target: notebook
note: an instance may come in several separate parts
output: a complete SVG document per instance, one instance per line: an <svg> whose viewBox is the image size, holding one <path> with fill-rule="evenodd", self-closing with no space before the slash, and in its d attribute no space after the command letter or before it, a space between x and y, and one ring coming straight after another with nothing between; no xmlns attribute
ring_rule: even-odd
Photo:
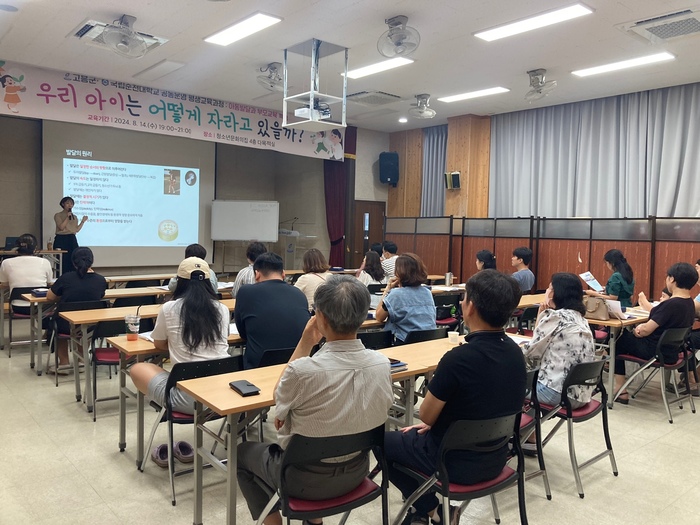
<svg viewBox="0 0 700 525"><path fill-rule="evenodd" d="M596 279L591 273L592 272L588 271L578 275L587 283L590 288L597 292L602 293L604 290L604 288Z"/></svg>
<svg viewBox="0 0 700 525"><path fill-rule="evenodd" d="M395 373L401 371L407 370L407 363L404 362L396 359L390 358L391 373Z"/></svg>

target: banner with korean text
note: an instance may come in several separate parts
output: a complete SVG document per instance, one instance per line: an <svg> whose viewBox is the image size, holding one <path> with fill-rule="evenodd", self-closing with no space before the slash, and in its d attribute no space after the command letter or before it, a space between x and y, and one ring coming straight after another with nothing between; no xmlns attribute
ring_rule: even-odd
<svg viewBox="0 0 700 525"><path fill-rule="evenodd" d="M0 114L12 115L101 126L177 136L269 150L303 156L342 161L344 129L339 127L328 132L313 132L282 128L282 111L273 110L166 90L72 73L68 73L0 60L0 93L3 97Z"/></svg>

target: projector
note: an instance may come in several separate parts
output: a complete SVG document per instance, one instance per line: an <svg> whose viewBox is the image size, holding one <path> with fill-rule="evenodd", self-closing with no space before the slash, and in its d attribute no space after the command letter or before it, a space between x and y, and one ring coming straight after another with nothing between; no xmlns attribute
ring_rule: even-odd
<svg viewBox="0 0 700 525"><path fill-rule="evenodd" d="M331 117L331 111L329 107L324 108L320 108L312 109L308 107L303 107L295 109L294 114L296 117L314 121L322 120L323 119L327 119Z"/></svg>

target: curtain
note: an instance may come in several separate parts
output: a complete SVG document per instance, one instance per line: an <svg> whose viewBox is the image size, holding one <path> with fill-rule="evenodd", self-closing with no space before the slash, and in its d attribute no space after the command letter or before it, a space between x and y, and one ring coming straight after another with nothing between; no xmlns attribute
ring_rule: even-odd
<svg viewBox="0 0 700 525"><path fill-rule="evenodd" d="M422 175L421 210L421 217L431 217L444 216L445 202L445 185L444 176L446 165L446 160L448 125L442 125L423 129L423 152Z"/></svg>
<svg viewBox="0 0 700 525"><path fill-rule="evenodd" d="M661 216L699 216L700 207L693 199L700 189L700 178L695 176L700 166L700 84L692 84L501 115L492 116L489 215L493 217L539 216L548 217L645 217L650 214Z"/></svg>

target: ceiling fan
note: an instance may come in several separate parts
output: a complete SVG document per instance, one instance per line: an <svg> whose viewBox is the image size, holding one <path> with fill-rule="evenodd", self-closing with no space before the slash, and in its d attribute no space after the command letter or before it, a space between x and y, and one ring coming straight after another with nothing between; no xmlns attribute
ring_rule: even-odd
<svg viewBox="0 0 700 525"><path fill-rule="evenodd" d="M419 94L415 95L416 103L410 105L414 106L408 110L409 115L415 118L422 119L430 119L436 117L436 111L429 107L430 94Z"/></svg>
<svg viewBox="0 0 700 525"><path fill-rule="evenodd" d="M416 29L406 25L408 18L402 14L385 20L385 22L390 28L381 35L377 43L377 48L380 54L389 58L402 57L406 57L412 54L418 47L420 43L420 35Z"/></svg>
<svg viewBox="0 0 700 525"><path fill-rule="evenodd" d="M267 72L267 75L257 75L257 82L268 91L273 92L283 92L283 80L280 74L281 63L277 62L273 62L259 68L259 71L263 73Z"/></svg>
<svg viewBox="0 0 700 525"><path fill-rule="evenodd" d="M545 79L546 69L534 69L536 70L526 71L529 76L531 89L526 93L524 98L531 103L547 96L557 87L557 81L546 81Z"/></svg>
<svg viewBox="0 0 700 525"><path fill-rule="evenodd" d="M102 38L105 44L118 54L128 58L141 58L147 53L148 47L144 37L133 29L133 24L136 20L136 17L124 14L110 25L106 26L102 34Z"/></svg>

